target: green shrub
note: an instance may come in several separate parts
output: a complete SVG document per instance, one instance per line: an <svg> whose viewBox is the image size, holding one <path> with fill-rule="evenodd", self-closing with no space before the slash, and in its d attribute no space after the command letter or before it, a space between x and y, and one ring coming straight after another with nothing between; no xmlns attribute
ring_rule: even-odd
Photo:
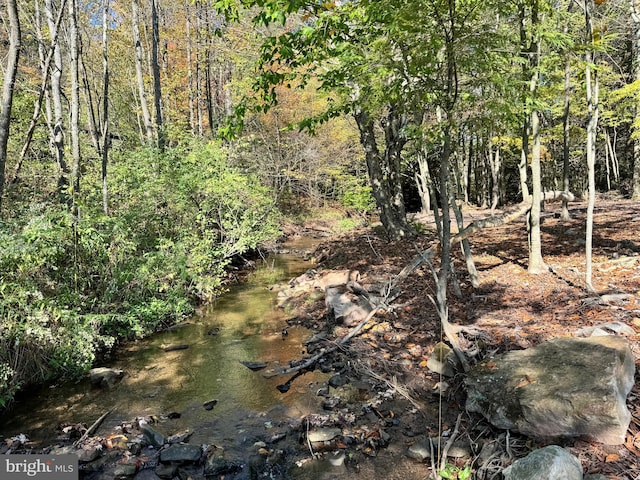
<svg viewBox="0 0 640 480"><path fill-rule="evenodd" d="M161 153L150 148L114 157L114 165L110 172L110 215L103 214L99 171L87 171L78 201L80 214L75 220L64 204L33 204L16 220L0 224L0 407L7 404L21 386L61 377L76 378L89 369L97 356L123 339L136 339L175 323L192 313L196 300L210 300L224 289L225 269L234 256L242 254L279 234L279 218L271 192L252 178L229 166L224 150L213 144L197 144Z"/></svg>

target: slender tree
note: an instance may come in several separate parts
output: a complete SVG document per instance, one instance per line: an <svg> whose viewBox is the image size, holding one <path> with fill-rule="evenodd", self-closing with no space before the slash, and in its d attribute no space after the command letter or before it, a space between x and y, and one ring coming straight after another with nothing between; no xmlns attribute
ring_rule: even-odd
<svg viewBox="0 0 640 480"><path fill-rule="evenodd" d="M154 138L153 129L153 124L152 119L148 105L144 79L144 70L143 65L144 55L140 32L140 22L138 6L138 0L132 0L132 30L135 58L135 66L138 100L140 107L144 132L143 138L147 144L151 144Z"/></svg>
<svg viewBox="0 0 640 480"><path fill-rule="evenodd" d="M165 140L163 115L161 79L159 50L160 46L159 19L158 0L151 0L152 40L152 53L151 60L153 80L153 89L155 112L155 123L157 139L157 145L160 151L163 151L165 147Z"/></svg>
<svg viewBox="0 0 640 480"><path fill-rule="evenodd" d="M542 256L540 215L542 198L541 165L541 138L540 115L538 103L538 95L540 71L541 43L539 16L540 0L531 0L531 35L530 62L529 99L531 104L530 111L530 128L532 140L531 163L532 186L531 207L529 214L529 256L528 273L537 274L548 270Z"/></svg>
<svg viewBox="0 0 640 480"><path fill-rule="evenodd" d="M102 195L103 211L106 216L109 212L108 191L108 181L107 174L110 142L109 119L109 88L110 76L108 52L109 11L110 7L110 0L103 0L102 11L102 34L103 56L103 90L102 127L101 173L102 181Z"/></svg>
<svg viewBox="0 0 640 480"><path fill-rule="evenodd" d="M1 210L5 181L5 174L10 125L15 83L17 75L21 44L21 28L18 11L17 0L7 0L6 5L10 26L9 47L7 67L5 74L3 87L2 104L0 114L0 208Z"/></svg>
<svg viewBox="0 0 640 480"><path fill-rule="evenodd" d="M587 119L586 158L588 173L588 197L585 246L586 264L585 283L589 291L594 291L592 280L592 258L593 216L595 201L595 174L596 140L599 110L598 104L599 98L599 83L597 71L594 64L594 34L592 18L592 9L591 0L585 0L584 4L586 47L585 58L585 79L586 85Z"/></svg>
<svg viewBox="0 0 640 480"><path fill-rule="evenodd" d="M631 16L631 39L632 61L632 79L636 82L640 82L640 0L629 0ZM640 137L632 140L633 145L632 150L632 198L636 200L640 200ZM634 122L636 129L640 123L640 108L636 103L634 110Z"/></svg>
<svg viewBox="0 0 640 480"><path fill-rule="evenodd" d="M80 187L80 166L81 162L80 139L80 86L79 69L80 47L80 39L77 15L77 0L69 0L67 4L69 11L68 17L69 23L69 51L70 89L71 93L70 110L70 138L71 152L73 161L71 175L72 175L73 201L74 210L77 214L77 197Z"/></svg>

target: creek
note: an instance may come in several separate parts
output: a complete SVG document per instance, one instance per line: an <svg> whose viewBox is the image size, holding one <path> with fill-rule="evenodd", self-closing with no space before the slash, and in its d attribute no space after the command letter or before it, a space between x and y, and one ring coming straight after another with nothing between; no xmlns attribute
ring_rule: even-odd
<svg viewBox="0 0 640 480"><path fill-rule="evenodd" d="M42 388L19 397L10 413L0 420L0 438L24 433L37 447L55 442L58 426L81 423L90 425L105 412L112 410L96 434L106 434L122 423L138 417L153 416L163 420L165 429L177 432L189 429L195 431L189 443L213 444L228 442L243 432L258 428L271 428L271 423L292 418L300 418L317 408L316 384L326 377L316 371L295 381L288 392L282 394L275 387L288 379L278 378L267 379L243 365L242 361L284 364L303 355L301 343L311 333L299 326L287 327L285 313L275 307L276 292L268 289L273 283L287 281L309 269L311 264L293 253L270 256L262 261L246 283L235 285L215 302L180 326L124 346L105 366L125 370L125 377L111 389L103 389L90 385L88 379L77 383L65 383ZM290 252L310 249L318 241L303 238L287 244ZM202 404L217 400L214 409L206 410ZM189 345L182 349L166 352L166 347ZM286 326L288 335L281 333Z"/></svg>

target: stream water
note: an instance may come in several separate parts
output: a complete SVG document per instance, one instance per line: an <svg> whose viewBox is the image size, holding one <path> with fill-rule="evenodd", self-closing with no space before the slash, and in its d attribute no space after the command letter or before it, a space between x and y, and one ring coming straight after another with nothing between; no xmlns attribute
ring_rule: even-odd
<svg viewBox="0 0 640 480"><path fill-rule="evenodd" d="M288 392L280 393L275 386L287 380L280 378L267 379L243 365L241 361L255 361L284 364L302 356L301 343L309 333L300 327L288 327L288 335L283 336L282 331L287 326L285 314L274 306L276 293L266 288L271 284L287 280L300 274L311 266L294 254L281 254L264 260L247 283L233 287L214 304L179 327L131 344L120 350L107 366L125 370L124 379L111 389L102 389L90 385L88 380L46 387L19 398L10 414L0 419L0 438L25 433L32 441L46 445L56 438L58 425L81 423L89 425L108 410L112 411L96 433L107 432L120 423L142 416L151 415L162 417L176 411L181 416L166 422L165 428L177 432L198 426L189 443L213 444L233 438L243 431L270 423L279 418L301 417L318 407L314 384L325 378L320 373L308 374L294 382ZM312 239L302 239L286 246L298 250L312 247ZM186 349L167 352L165 348L178 345L189 345ZM213 410L205 410L203 403L218 400Z"/></svg>

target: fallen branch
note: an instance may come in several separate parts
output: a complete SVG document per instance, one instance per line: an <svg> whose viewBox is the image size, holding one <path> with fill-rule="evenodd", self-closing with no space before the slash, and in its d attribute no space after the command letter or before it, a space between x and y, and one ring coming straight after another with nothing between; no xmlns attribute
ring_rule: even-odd
<svg viewBox="0 0 640 480"><path fill-rule="evenodd" d="M98 428L101 424L112 411L110 410L106 412L93 423L77 441L73 443L74 448L81 443Z"/></svg>
<svg viewBox="0 0 640 480"><path fill-rule="evenodd" d="M364 327L375 315L378 311L378 308L375 308L355 327L346 335L333 344L335 345L328 348L323 349L317 354L305 360L301 364L285 369L271 370L264 374L265 379L280 375L286 375L308 369L324 356L338 349L361 331Z"/></svg>
<svg viewBox="0 0 640 480"><path fill-rule="evenodd" d="M442 450L442 454L440 464L440 472L446 468L448 453L451 447L454 443L459 433L459 429L461 421L462 413L460 413L457 418L456 424L453 432L444 446ZM440 436L439 442L441 442L441 438Z"/></svg>

